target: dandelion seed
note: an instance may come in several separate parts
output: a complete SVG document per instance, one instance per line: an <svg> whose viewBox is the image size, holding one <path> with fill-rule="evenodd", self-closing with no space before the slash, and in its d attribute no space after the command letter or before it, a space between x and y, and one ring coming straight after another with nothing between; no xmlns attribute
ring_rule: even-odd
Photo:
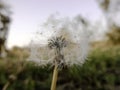
<svg viewBox="0 0 120 90"><path fill-rule="evenodd" d="M44 44L40 43L44 41L39 41L40 38L34 38L37 39L37 44L32 43L33 45L31 47L31 54L29 60L35 61L35 59L39 61L41 63L40 65L50 64L54 65L54 61L56 53L60 53L59 54L64 56L64 62L67 66L71 66L75 64L80 65L82 65L85 61L86 60L89 49L89 42L90 40L88 26L87 22L83 19L81 19L81 16L76 16L76 17L72 19L66 18L56 19L54 15L54 17L50 17L48 21L45 24L45 28L49 30L50 34L49 32L48 34L48 30L45 33L45 29L44 32L39 32L42 33L42 37L45 38L46 36L46 40ZM62 63L63 61L59 62ZM52 27L53 25L54 27L54 28ZM48 27L47 26L48 24Z"/></svg>

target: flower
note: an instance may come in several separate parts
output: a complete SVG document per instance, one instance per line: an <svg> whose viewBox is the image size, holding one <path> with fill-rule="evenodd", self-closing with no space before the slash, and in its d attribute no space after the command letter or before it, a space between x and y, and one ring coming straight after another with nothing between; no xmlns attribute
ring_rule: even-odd
<svg viewBox="0 0 120 90"><path fill-rule="evenodd" d="M36 60L38 64L38 60L40 64L41 65L45 65L49 63L50 64L54 65L56 60L58 64L58 65L62 63L61 62L68 66L71 66L76 64L78 65L82 65L85 61L87 57L89 49L90 38L89 33L89 26L86 20L85 20L80 16L76 16L75 18L71 19L67 18L63 18L57 19L55 17L51 17L45 24L45 28L50 30L51 34L52 32L51 37L49 34L49 37L47 39L47 43L42 46L41 46L40 42L42 41L36 40L39 41L37 45L36 46L33 42L32 44L33 44L31 48L31 54L29 60L35 61ZM57 60L55 59L59 57L59 60ZM55 27L54 25L55 23ZM45 31L44 32L45 34Z"/></svg>

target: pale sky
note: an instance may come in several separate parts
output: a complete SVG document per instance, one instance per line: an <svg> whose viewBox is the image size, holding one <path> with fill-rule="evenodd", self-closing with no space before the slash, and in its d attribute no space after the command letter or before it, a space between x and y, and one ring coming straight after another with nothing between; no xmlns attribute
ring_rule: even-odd
<svg viewBox="0 0 120 90"><path fill-rule="evenodd" d="M12 8L11 9L13 13L12 16L12 23L11 23L9 36L8 43L7 42L8 47L11 47L16 45L18 46L22 46L27 45L30 41L34 31L35 33L40 27L40 26L50 15L55 13L58 12L63 16L67 16L71 17L80 14L94 21L100 19L102 14L101 13L97 4L95 1L96 0L9 0L9 4L10 4Z"/></svg>

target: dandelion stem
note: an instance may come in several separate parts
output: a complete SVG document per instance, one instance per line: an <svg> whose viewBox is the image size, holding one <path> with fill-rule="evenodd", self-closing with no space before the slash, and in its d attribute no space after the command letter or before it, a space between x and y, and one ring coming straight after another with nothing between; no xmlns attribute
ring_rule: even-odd
<svg viewBox="0 0 120 90"><path fill-rule="evenodd" d="M56 90L57 79L58 75L58 66L59 65L55 64L53 76L51 87L51 90Z"/></svg>

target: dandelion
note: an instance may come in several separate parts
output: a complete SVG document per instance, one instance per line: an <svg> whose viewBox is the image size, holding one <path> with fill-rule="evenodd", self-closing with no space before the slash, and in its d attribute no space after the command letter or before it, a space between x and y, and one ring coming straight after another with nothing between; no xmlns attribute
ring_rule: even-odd
<svg viewBox="0 0 120 90"><path fill-rule="evenodd" d="M64 56L61 51L62 51L63 48L67 46L65 38L64 39L61 35L60 37L54 37L50 39L49 39L48 43L48 47L51 49L55 49L55 53L54 64L55 68L54 69L53 80L52 81L51 90L56 90L56 85L58 73L58 69L61 69L65 63L63 62L65 62L64 57Z"/></svg>
<svg viewBox="0 0 120 90"><path fill-rule="evenodd" d="M34 61L35 61L35 58L38 64L38 60L41 66L49 64L52 64L54 67L53 79L52 81L51 90L56 90L56 86L57 78L59 70L62 70L64 66L69 66L67 67L74 65L82 65L85 61L86 60L89 49L89 43L90 39L89 34L89 27L86 21L80 16L77 16L71 20L69 18L65 18L57 19L54 17L52 19L52 17L45 23L45 27L50 30L51 34L49 32L49 37L47 37L46 44L45 43L43 47L40 43L34 44L32 43L31 55L29 59L29 60ZM43 34L46 32L42 32L43 37L44 36ZM45 33L46 37L47 35ZM54 25L55 23L55 27Z"/></svg>

